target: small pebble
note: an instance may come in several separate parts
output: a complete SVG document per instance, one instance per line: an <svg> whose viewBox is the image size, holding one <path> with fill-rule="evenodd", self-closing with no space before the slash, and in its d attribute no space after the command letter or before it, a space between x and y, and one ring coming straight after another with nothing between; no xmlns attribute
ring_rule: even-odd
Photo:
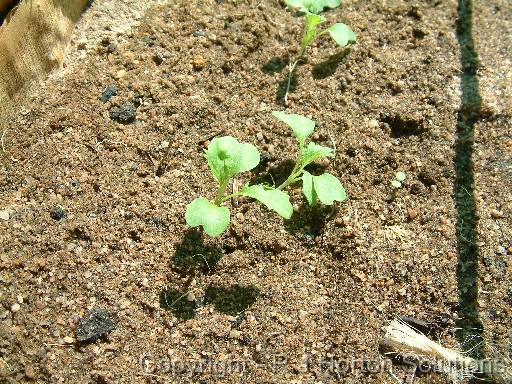
<svg viewBox="0 0 512 384"><path fill-rule="evenodd" d="M262 133L260 132L259 131L256 135L257 140L261 142L264 140L264 137Z"/></svg>
<svg viewBox="0 0 512 384"><path fill-rule="evenodd" d="M163 55L160 53L155 53L152 58L155 63L155 64L159 65L163 63L164 59Z"/></svg>
<svg viewBox="0 0 512 384"><path fill-rule="evenodd" d="M491 217L495 219L498 219L503 218L504 214L501 212L497 210L493 210L495 209L491 210Z"/></svg>
<svg viewBox="0 0 512 384"><path fill-rule="evenodd" d="M72 344L74 343L74 339L73 338L69 336L65 336L63 339L63 343L66 344Z"/></svg>
<svg viewBox="0 0 512 384"><path fill-rule="evenodd" d="M83 50L86 49L87 43L88 42L87 38L83 38L77 41L77 47L79 50Z"/></svg>
<svg viewBox="0 0 512 384"><path fill-rule="evenodd" d="M28 364L25 368L25 376L29 379L34 379L36 375L33 367L29 365Z"/></svg>
<svg viewBox="0 0 512 384"><path fill-rule="evenodd" d="M58 221L62 219L67 215L62 207L54 207L50 212L50 217L55 220Z"/></svg>
<svg viewBox="0 0 512 384"><path fill-rule="evenodd" d="M7 210L0 210L0 218L1 220L5 220L5 221L9 220L10 216L10 214L9 210L5 209Z"/></svg>
<svg viewBox="0 0 512 384"><path fill-rule="evenodd" d="M240 338L241 334L241 331L234 329L232 329L229 333L229 338L233 339L237 339Z"/></svg>
<svg viewBox="0 0 512 384"><path fill-rule="evenodd" d="M118 71L115 76L116 79L120 79L123 78L126 74L126 70L122 69Z"/></svg>
<svg viewBox="0 0 512 384"><path fill-rule="evenodd" d="M189 292L186 297L186 300L190 302L194 302L196 299L196 297L194 293L193 292Z"/></svg>
<svg viewBox="0 0 512 384"><path fill-rule="evenodd" d="M100 100L104 103L110 100L112 97L117 95L118 94L118 90L117 86L112 84L105 87L100 97Z"/></svg>
<svg viewBox="0 0 512 384"><path fill-rule="evenodd" d="M418 216L419 212L417 209L409 209L408 212L408 216L410 220L413 220Z"/></svg>
<svg viewBox="0 0 512 384"><path fill-rule="evenodd" d="M20 304L18 303L14 303L11 307L11 309L10 307L11 312L15 313L19 311L21 308Z"/></svg>
<svg viewBox="0 0 512 384"><path fill-rule="evenodd" d="M198 55L196 56L195 56L192 63L195 70L201 70L205 65L205 61L203 57L199 55Z"/></svg>
<svg viewBox="0 0 512 384"><path fill-rule="evenodd" d="M239 222L243 222L244 220L244 216L241 212L237 212L235 216L236 218Z"/></svg>
<svg viewBox="0 0 512 384"><path fill-rule="evenodd" d="M132 102L126 102L118 107L114 107L110 109L109 114L111 119L115 121L124 124L132 123L135 119L135 115L136 107Z"/></svg>
<svg viewBox="0 0 512 384"><path fill-rule="evenodd" d="M141 280L141 285L144 287L149 288L149 282L148 277L147 279L146 277Z"/></svg>

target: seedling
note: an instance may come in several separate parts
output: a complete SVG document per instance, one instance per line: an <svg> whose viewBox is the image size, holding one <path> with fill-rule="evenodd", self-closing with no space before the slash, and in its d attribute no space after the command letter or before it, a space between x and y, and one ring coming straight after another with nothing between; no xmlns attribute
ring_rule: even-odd
<svg viewBox="0 0 512 384"><path fill-rule="evenodd" d="M276 188L264 184L246 185L239 191L226 196L226 190L230 180L239 174L253 169L259 164L260 158L259 150L251 144L238 142L235 138L228 136L213 139L205 152L205 156L213 176L218 185L213 202L203 197L197 198L187 205L185 215L186 223L192 227L202 226L207 234L211 236L217 236L223 233L229 225L230 219L230 210L222 204L234 196L242 196L254 198L287 220L292 216L293 210L288 194L282 190L290 185L302 180L303 184L303 192L309 204L314 205L319 201L326 205L331 205L336 201L344 201L347 197L344 187L336 177L328 173L313 175L304 169L307 165L321 158L333 156L333 150L329 148L308 141L309 136L314 132L315 122L303 116L276 111L271 113L281 121L289 125L299 144L299 155L292 172L284 182Z"/></svg>
<svg viewBox="0 0 512 384"><path fill-rule="evenodd" d="M315 124L313 120L297 114L289 114L278 111L273 111L273 116L288 125L292 130L294 136L297 140L299 145L299 151L298 158L290 175L282 184L278 186L278 190L282 190L288 186L302 180L303 186L303 193L310 205L315 205L319 199L324 205L331 205L336 201L344 201L347 197L346 191L339 180L334 176L328 173L324 173L317 176L312 174L305 170L305 167L317 160L326 157L331 157L335 154L331 148L325 147L312 142L307 143L309 136L314 132Z"/></svg>
<svg viewBox="0 0 512 384"><path fill-rule="evenodd" d="M336 23L323 30L317 27L327 20L318 14L325 8L334 8L340 6L340 0L285 0L285 4L292 8L296 8L305 14L305 26L298 55L289 63L289 69L287 86L284 98L286 106L292 78L295 69L298 64L303 58L306 50L316 38L328 33L339 46L343 47L356 42L356 36L350 27L342 23Z"/></svg>
<svg viewBox="0 0 512 384"><path fill-rule="evenodd" d="M187 205L185 217L187 224L192 227L203 226L204 230L208 235L217 236L223 233L229 225L230 219L230 210L222 204L234 196L244 196L254 198L287 219L291 217L293 210L287 194L277 189L264 185L246 185L238 192L225 197L225 192L230 180L239 174L253 169L259 164L260 154L256 147L251 144L238 142L235 138L228 136L213 139L205 153L211 172L218 185L215 197L213 202L203 197L197 198Z"/></svg>
<svg viewBox="0 0 512 384"><path fill-rule="evenodd" d="M395 189L401 188L403 182L406 178L406 174L404 172L400 171L398 173L397 171L394 178L391 182L391 184Z"/></svg>

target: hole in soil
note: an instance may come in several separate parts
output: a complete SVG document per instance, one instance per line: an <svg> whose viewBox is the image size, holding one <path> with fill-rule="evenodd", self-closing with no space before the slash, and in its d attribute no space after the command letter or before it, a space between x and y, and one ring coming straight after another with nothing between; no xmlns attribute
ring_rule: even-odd
<svg viewBox="0 0 512 384"><path fill-rule="evenodd" d="M390 130L391 137L396 138L418 135L424 132L423 122L412 119L402 116L398 114L391 115L385 114L387 115L381 115L380 122L385 123L389 126Z"/></svg>
<svg viewBox="0 0 512 384"><path fill-rule="evenodd" d="M255 302L260 293L259 289L252 285L247 286L235 285L229 288L221 287L215 287L211 286L206 289L205 293L204 302L207 304L213 304L216 310L223 313L231 315L237 315L245 310Z"/></svg>
<svg viewBox="0 0 512 384"><path fill-rule="evenodd" d="M196 230L189 230L185 235L181 243L179 244L171 261L171 268L182 275L192 275L199 271L206 274L212 273L223 254L221 248L217 247L219 246L204 244L200 233Z"/></svg>
<svg viewBox="0 0 512 384"><path fill-rule="evenodd" d="M348 48L336 54L332 55L326 60L318 64L313 67L312 74L315 79L324 79L333 75L339 65L348 54L351 50Z"/></svg>
<svg viewBox="0 0 512 384"><path fill-rule="evenodd" d="M176 317L182 320L188 320L194 318L195 316L196 303L194 299L192 302L187 299L188 291L182 291L170 289L161 292L159 300L161 308L167 310L171 311Z"/></svg>
<svg viewBox="0 0 512 384"><path fill-rule="evenodd" d="M284 67L286 67L286 63L285 62L282 58L278 57L272 57L269 61L262 66L262 71L267 74L272 75L276 73L281 72Z"/></svg>

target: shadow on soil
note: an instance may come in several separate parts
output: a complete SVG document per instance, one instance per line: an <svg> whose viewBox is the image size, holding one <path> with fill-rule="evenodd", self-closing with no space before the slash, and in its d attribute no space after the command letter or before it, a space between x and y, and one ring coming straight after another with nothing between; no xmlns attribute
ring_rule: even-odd
<svg viewBox="0 0 512 384"><path fill-rule="evenodd" d="M176 249L175 254L171 261L171 268L182 275L193 275L199 272L206 274L212 273L223 254L222 249L217 246L213 245L204 244L200 231L194 230L189 230L185 235L182 241Z"/></svg>
<svg viewBox="0 0 512 384"><path fill-rule="evenodd" d="M305 245L310 247L314 245L314 239L322 233L327 222L336 216L337 208L334 206L324 206L319 204L311 207L304 198L303 204L300 207L297 212L295 212L291 219L285 221L285 230L293 234L303 241Z"/></svg>
<svg viewBox="0 0 512 384"><path fill-rule="evenodd" d="M472 31L472 0L458 0L457 37L459 44L463 71L461 77L461 106L457 116L457 135L455 145L455 157L456 179L454 189L454 195L457 211L456 234L457 238L458 258L457 274L459 295L459 304L458 311L460 320L457 325L459 329L458 338L464 349L470 351L473 357L483 359L482 336L483 326L479 317L477 301L478 297L478 266L479 252L476 242L476 233L477 217L474 190L473 154L474 134L474 126L480 117L481 103L477 74L478 56L474 47Z"/></svg>
<svg viewBox="0 0 512 384"><path fill-rule="evenodd" d="M172 312L179 320L188 320L195 317L195 313L197 308L204 304L212 304L216 311L235 316L239 314L245 310L255 302L260 294L259 289L252 285L247 286L237 285L230 287L217 287L211 286L206 289L204 297L197 299L192 295L194 291L169 289L162 291L159 299L161 308Z"/></svg>
<svg viewBox="0 0 512 384"><path fill-rule="evenodd" d="M249 184L265 184L273 186L277 186L284 182L293 169L295 163L291 160L284 160L275 166L271 167L267 170L264 165L261 164L256 167L254 171L254 175L250 180Z"/></svg>
<svg viewBox="0 0 512 384"><path fill-rule="evenodd" d="M162 291L159 298L160 308L171 311L178 319L183 320L187 320L191 319L195 317L195 312L197 305L196 300L189 300L189 292L185 290L181 291L172 289L168 289Z"/></svg>
<svg viewBox="0 0 512 384"><path fill-rule="evenodd" d="M252 285L247 286L235 285L229 288L221 287L215 287L211 286L206 289L204 299L205 304L213 304L216 310L225 314L233 315L233 316L237 315L245 310L254 303L260 294L260 292L258 288Z"/></svg>
<svg viewBox="0 0 512 384"><path fill-rule="evenodd" d="M272 57L269 61L262 66L262 71L267 74L269 75L273 75L282 71L282 69L286 67L286 63L285 62L282 58L278 57Z"/></svg>
<svg viewBox="0 0 512 384"><path fill-rule="evenodd" d="M346 49L342 51L330 56L329 58L313 67L312 74L314 79L323 79L332 76L335 72L337 68L350 51L350 49Z"/></svg>

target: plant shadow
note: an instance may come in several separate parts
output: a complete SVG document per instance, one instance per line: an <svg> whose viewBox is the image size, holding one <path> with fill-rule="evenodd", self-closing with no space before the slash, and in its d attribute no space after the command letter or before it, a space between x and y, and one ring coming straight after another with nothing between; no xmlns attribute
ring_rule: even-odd
<svg viewBox="0 0 512 384"><path fill-rule="evenodd" d="M204 299L204 304L213 304L217 311L234 316L239 314L245 310L254 303L260 294L260 290L256 287L252 285L244 286L238 284L228 288L211 286L206 289Z"/></svg>
<svg viewBox="0 0 512 384"><path fill-rule="evenodd" d="M314 66L312 72L313 78L318 80L319 79L324 79L333 75L339 65L348 54L350 52L350 48L347 48L329 57L324 61L315 65Z"/></svg>
<svg viewBox="0 0 512 384"><path fill-rule="evenodd" d="M179 244L171 261L171 269L182 275L194 275L198 272L206 274L212 273L223 254L222 249L215 245L205 244L199 231L195 229L190 229L185 235L181 243Z"/></svg>
<svg viewBox="0 0 512 384"><path fill-rule="evenodd" d="M195 300L189 301L187 297L188 295L188 291L183 291L172 289L167 289L161 291L159 299L160 308L171 311L178 319L183 320L187 320L191 319L195 317L195 311L197 306Z"/></svg>
<svg viewBox="0 0 512 384"><path fill-rule="evenodd" d="M282 71L282 69L286 67L286 63L285 62L282 58L278 57L272 57L271 59L262 66L262 71L267 74L269 75L273 75Z"/></svg>
<svg viewBox="0 0 512 384"><path fill-rule="evenodd" d="M322 233L327 222L328 222L335 217L338 210L337 205L328 206L322 205L318 203L311 207L304 198L302 204L296 212L295 212L290 220L285 221L285 230L297 236L308 246L312 246L314 242L314 238Z"/></svg>
<svg viewBox="0 0 512 384"><path fill-rule="evenodd" d="M289 159L281 162L275 166L271 167L267 170L265 165L261 165L254 169L253 176L250 181L250 184L264 184L268 185L277 186L282 183L286 179L293 169L294 165L294 161Z"/></svg>

